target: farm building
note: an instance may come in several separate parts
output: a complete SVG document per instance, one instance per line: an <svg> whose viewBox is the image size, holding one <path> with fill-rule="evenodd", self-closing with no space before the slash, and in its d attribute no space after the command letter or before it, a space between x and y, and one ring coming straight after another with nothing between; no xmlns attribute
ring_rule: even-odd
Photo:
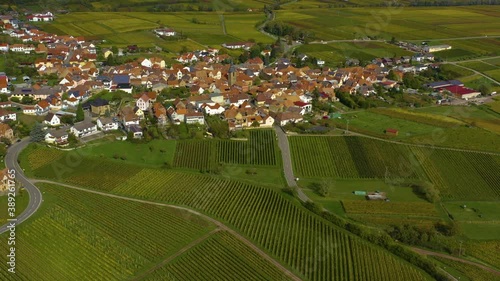
<svg viewBox="0 0 500 281"><path fill-rule="evenodd" d="M441 89L451 93L457 97L463 99L468 100L468 99L477 97L482 94L480 92L466 87L460 86L448 86Z"/></svg>
<svg viewBox="0 0 500 281"><path fill-rule="evenodd" d="M388 128L385 131L385 133L388 135L397 136L399 133L400 132L396 129Z"/></svg>
<svg viewBox="0 0 500 281"><path fill-rule="evenodd" d="M384 192L371 192L365 197L369 200L386 200L387 198L386 193Z"/></svg>
<svg viewBox="0 0 500 281"><path fill-rule="evenodd" d="M444 50L448 50L452 48L450 45L437 45L433 46L425 46L423 49L424 51L429 53L442 51Z"/></svg>

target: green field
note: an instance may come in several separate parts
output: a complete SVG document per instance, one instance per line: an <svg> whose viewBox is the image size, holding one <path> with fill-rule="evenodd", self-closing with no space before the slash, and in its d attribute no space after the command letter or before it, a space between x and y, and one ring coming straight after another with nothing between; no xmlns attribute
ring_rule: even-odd
<svg viewBox="0 0 500 281"><path fill-rule="evenodd" d="M57 173L44 173L43 175L74 184L117 194L170 203L196 209L223 221L228 225L241 233L299 274L301 278L312 280L350 279L361 280L420 280L427 279L426 275L400 259L330 224L284 197L277 190L211 176L145 168L135 166L125 167L113 161L106 163L99 163L100 168L92 167L91 161L84 158L82 162L57 179ZM64 165L64 159L69 157L66 155L35 170L34 174L45 170L50 171L54 166ZM384 261L373 264L373 260ZM51 154L49 150L42 150L46 153ZM22 166L30 166L25 163L21 162ZM184 264L180 260L179 267ZM92 173L87 172L93 169Z"/></svg>
<svg viewBox="0 0 500 281"><path fill-rule="evenodd" d="M274 130L252 130L248 141L222 140L194 140L182 141L178 143L174 159L174 167L195 169L205 171L213 171L220 163L229 164L256 165L262 165L273 166L277 165L277 155L276 151L277 147Z"/></svg>
<svg viewBox="0 0 500 281"><path fill-rule="evenodd" d="M445 203L444 205L448 212L451 213L455 221L459 222L462 228L463 233L468 237L472 239L484 239L488 240L493 239L500 239L500 209L497 202L476 202L464 201L454 202L456 201ZM465 204L466 208L462 208Z"/></svg>
<svg viewBox="0 0 500 281"><path fill-rule="evenodd" d="M442 198L448 200L480 200L487 201L500 199L500 186L495 176L500 174L500 156L471 152L453 151L442 149L435 149L397 144L360 137L308 137L298 136L289 138L295 174L302 177L365 178L377 178L397 182L404 178L414 180L429 180L440 190Z"/></svg>
<svg viewBox="0 0 500 281"><path fill-rule="evenodd" d="M215 228L213 224L186 212L174 209L121 200L50 185L43 185L44 203L34 217L17 228L16 258L16 274L11 274L4 270L0 271L3 280L73 280L76 275L89 280L98 276L104 280L130 278L142 270L153 266L163 259L177 252L184 246ZM0 246L2 252L7 253L7 242ZM6 255L2 255L2 260L5 264ZM2 240L8 236L2 234Z"/></svg>
<svg viewBox="0 0 500 281"><path fill-rule="evenodd" d="M447 266L453 268L461 273L461 277L459 277L459 280L484 281L498 280L498 275L484 270L476 266L464 263L443 258L437 257L432 257L441 262Z"/></svg>
<svg viewBox="0 0 500 281"><path fill-rule="evenodd" d="M392 45L379 42L355 42L353 43L345 42L340 43L322 44L314 44L304 45L298 48L298 51L325 61L328 65L336 65L343 62L350 58L355 58L365 62L368 62L375 58L382 57L394 57L410 55L413 53Z"/></svg>
<svg viewBox="0 0 500 281"><path fill-rule="evenodd" d="M496 6L468 6L466 7L428 7L382 8L358 9L354 8L338 9L325 9L283 10L277 12L277 19L314 32L316 37L322 40L335 40L360 38L368 36L375 36L389 39L393 36L400 40L421 40L492 35L499 35L500 25L497 15L500 8ZM377 24L373 23L378 20Z"/></svg>
<svg viewBox="0 0 500 281"><path fill-rule="evenodd" d="M493 65L480 61L476 61L472 62L468 62L460 63L460 65L467 66L465 67L471 68L480 72L483 72L491 70L499 69L499 67Z"/></svg>
<svg viewBox="0 0 500 281"><path fill-rule="evenodd" d="M177 142L172 140L154 140L146 144L134 144L129 142L119 141L113 141L100 144L87 146L79 150L80 155L91 156L108 159L112 159L116 161L133 163L156 167L160 167L168 163L172 165ZM124 160L121 159L123 156Z"/></svg>
<svg viewBox="0 0 500 281"><path fill-rule="evenodd" d="M216 47L225 42L242 41L253 39L259 42L269 43L274 40L256 30L255 24L265 18L262 13L225 13L224 18L226 29L226 35L223 31L221 19L217 13L200 12L162 13L130 12L126 13L118 12L78 12L58 16L54 22L39 24L44 30L58 34L67 34L75 36L84 36L90 39L101 39L106 40L105 45L125 46L132 44L145 47L159 46L173 52L177 52L184 46L190 50L200 49L207 45ZM161 25L167 26L186 36L191 40L167 41L155 36L152 30ZM194 18L200 23L195 24Z"/></svg>
<svg viewBox="0 0 500 281"><path fill-rule="evenodd" d="M168 264L158 269L146 277L145 280L155 280L162 281L167 277L173 280L209 280L216 276L222 280L289 280L289 278L270 264L246 245L227 232L220 231L199 244ZM211 255L207 260L207 253Z"/></svg>

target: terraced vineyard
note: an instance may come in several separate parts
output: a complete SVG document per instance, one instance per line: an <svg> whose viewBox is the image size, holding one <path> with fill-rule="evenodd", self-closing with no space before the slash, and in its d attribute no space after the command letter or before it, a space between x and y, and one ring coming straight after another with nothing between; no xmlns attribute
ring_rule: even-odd
<svg viewBox="0 0 500 281"><path fill-rule="evenodd" d="M162 281L167 279L176 280L212 280L216 275L219 280L290 280L285 274L270 264L245 244L227 232L219 231L178 258L150 274L145 280L153 280Z"/></svg>
<svg viewBox="0 0 500 281"><path fill-rule="evenodd" d="M5 270L0 270L0 280L74 280L78 275L78 280L106 280L129 279L142 269L176 252L185 245L215 228L213 224L178 210L126 201L50 185L43 185L45 203L33 219L17 227L16 258L17 256L16 274L9 273ZM0 243L1 253L8 253L7 243ZM2 255L2 264L6 262L6 255ZM6 241L6 233L1 238Z"/></svg>
<svg viewBox="0 0 500 281"><path fill-rule="evenodd" d="M177 146L174 161L174 166L178 167L210 171L219 163L258 165L271 165L273 166L277 164L276 146L276 138L273 130L252 130L248 141L220 140L194 140L179 142Z"/></svg>

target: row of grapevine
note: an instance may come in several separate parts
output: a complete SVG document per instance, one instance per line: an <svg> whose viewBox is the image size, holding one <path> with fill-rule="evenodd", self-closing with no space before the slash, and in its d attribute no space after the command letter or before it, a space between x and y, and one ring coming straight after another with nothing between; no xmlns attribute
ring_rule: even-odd
<svg viewBox="0 0 500 281"><path fill-rule="evenodd" d="M418 162L414 161L414 156L410 149L406 146L382 142L366 138L354 137L308 137L299 136L290 138L290 144L294 167L297 175L305 177L326 177L349 178L420 178L424 174Z"/></svg>
<svg viewBox="0 0 500 281"><path fill-rule="evenodd" d="M216 167L218 163L259 165L277 165L277 156L276 149L277 147L275 134L273 130L252 130L248 141L220 140L195 140L178 142L174 158L174 166L178 167L196 169L205 171L209 171Z"/></svg>
<svg viewBox="0 0 500 281"><path fill-rule="evenodd" d="M466 243L466 254L477 258L497 268L500 268L500 240L492 240L490 241L470 241Z"/></svg>
<svg viewBox="0 0 500 281"><path fill-rule="evenodd" d="M497 177L500 173L500 156L471 152L466 152L418 147L385 142L363 137L325 137L298 136L289 138L293 163L296 175L303 177L369 178L399 178L429 180L440 189L442 197L448 199L488 200L500 198L500 182Z"/></svg>
<svg viewBox="0 0 500 281"><path fill-rule="evenodd" d="M36 218L21 225L17 230L18 243L16 244L17 274L11 274L5 279L0 272L0 280L116 280L129 279L145 268L180 250L181 248L214 229L214 225L188 213L164 207L142 204L44 184L42 189L51 199L46 208L40 210ZM0 251L7 253L7 243L1 243Z"/></svg>
<svg viewBox="0 0 500 281"><path fill-rule="evenodd" d="M418 148L414 147L412 149L419 160L429 179L440 189L443 196L447 199L454 199L458 200L462 199L473 200L492 200L500 198L500 183L497 176L500 175L500 156L496 156L485 154L470 152L453 151L438 149L431 150L426 148Z"/></svg>
<svg viewBox="0 0 500 281"><path fill-rule="evenodd" d="M200 175L178 173L170 171L147 171L148 181L138 186L135 182L146 177L145 170L113 190L114 193L174 203L191 207L212 215L224 221L254 241L309 280L351 280L366 270L363 265L351 263L354 254L353 246L360 243L373 250L360 253L367 256L367 260L377 260L378 255L386 254L387 263L376 263L381 269L379 275L366 276L365 280L400 280L397 276L404 272L410 276L407 280L423 280L423 274L397 258L376 247L371 246L347 233L334 227L285 199L276 191L247 184Z"/></svg>
<svg viewBox="0 0 500 281"><path fill-rule="evenodd" d="M286 275L275 267L245 244L227 232L220 231L210 237L175 260L154 272L144 280L210 280L214 279L225 280L289 280Z"/></svg>
<svg viewBox="0 0 500 281"><path fill-rule="evenodd" d="M445 267L450 267L463 274L468 280L479 281L486 281L497 280L499 279L497 274L487 271L477 266L461 262L439 257L433 257L441 262L447 266Z"/></svg>
<svg viewBox="0 0 500 281"><path fill-rule="evenodd" d="M251 157L249 163L253 165L276 165L276 146L277 148L276 140L276 136L274 130L251 130L249 140L250 153Z"/></svg>
<svg viewBox="0 0 500 281"><path fill-rule="evenodd" d="M210 171L214 169L218 163L217 162L215 146L217 142L209 141L189 140L189 141L178 142L175 153L174 160L174 166L179 167L195 169L205 171Z"/></svg>

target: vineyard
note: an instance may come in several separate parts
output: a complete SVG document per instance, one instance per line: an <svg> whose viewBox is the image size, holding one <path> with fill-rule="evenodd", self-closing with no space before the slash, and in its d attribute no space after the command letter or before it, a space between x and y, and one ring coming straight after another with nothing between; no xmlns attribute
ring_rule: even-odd
<svg viewBox="0 0 500 281"><path fill-rule="evenodd" d="M44 205L35 218L17 228L16 258L16 274L11 274L4 270L0 271L0 280L74 280L77 275L79 280L107 280L128 279L145 267L175 253L185 245L214 229L214 225L183 211L126 201L50 185L43 185L44 198L49 198L48 205ZM7 253L7 243L1 243L0 252ZM1 238L6 241L6 233ZM4 265L6 257L2 255Z"/></svg>
<svg viewBox="0 0 500 281"><path fill-rule="evenodd" d="M439 257L432 257L441 262L447 266L447 267L451 267L463 274L467 278L472 281L485 281L498 280L498 275L495 274L482 269L474 265L467 264L461 262Z"/></svg>
<svg viewBox="0 0 500 281"><path fill-rule="evenodd" d="M450 117L427 113L418 112L414 111L410 111L397 108L377 108L370 111L390 117L395 118L402 119L419 123L445 128L449 128L464 125L464 122L458 120Z"/></svg>
<svg viewBox="0 0 500 281"><path fill-rule="evenodd" d="M64 153L63 151L48 148L44 146L40 146L32 144L32 145L28 146L25 150L28 156L26 160L27 160L29 164L29 168L36 169L53 162L58 160L63 157Z"/></svg>
<svg viewBox="0 0 500 281"><path fill-rule="evenodd" d="M396 178L428 180L440 189L443 198L449 200L495 200L500 199L500 182L497 177L500 173L500 156L471 152L453 151L441 149L424 148L380 141L362 137L323 137L299 136L289 138L294 169L297 176L308 177L361 178L383 178L387 179Z"/></svg>
<svg viewBox="0 0 500 281"><path fill-rule="evenodd" d="M226 222L298 272L307 280L400 280L396 276L406 276L406 280L420 280L425 278L423 273L381 249L370 245L345 232L334 227L282 197L277 191L243 183L206 176L148 169L144 169L111 191L118 194L179 204L200 210ZM386 260L382 263L372 264L371 260ZM356 259L359 263L352 263ZM283 218L294 218L293 220Z"/></svg>
<svg viewBox="0 0 500 281"><path fill-rule="evenodd" d="M296 175L304 177L324 177L347 178L420 178L423 176L423 172L418 164L415 163L413 155L409 147L401 145L379 141L367 138L357 137L300 137L289 137L293 164Z"/></svg>
<svg viewBox="0 0 500 281"><path fill-rule="evenodd" d="M478 153L453 151L436 149L432 150L424 148L412 147L414 154L425 171L432 183L439 188L443 198L453 200L496 200L500 199L500 181L498 181L498 175L500 175L500 156L496 156Z"/></svg>
<svg viewBox="0 0 500 281"><path fill-rule="evenodd" d="M144 280L213 280L215 275L220 280L278 280L280 281L289 280L285 274L273 266L245 244L227 232L219 231L178 258L152 273Z"/></svg>
<svg viewBox="0 0 500 281"><path fill-rule="evenodd" d="M466 244L466 254L477 258L497 268L500 268L500 255L497 253L500 253L500 240L494 240L490 241L473 242L471 241Z"/></svg>
<svg viewBox="0 0 500 281"><path fill-rule="evenodd" d="M205 171L211 171L220 163L234 164L263 165L273 166L277 164L276 145L276 138L273 130L252 130L248 141L220 140L192 140L179 142L177 146L174 158L174 166L177 167L195 169Z"/></svg>
<svg viewBox="0 0 500 281"><path fill-rule="evenodd" d="M429 203L421 202L395 202L375 201L353 200L341 200L342 204L346 213L357 214L381 214L388 215L392 214L397 215L411 215L418 216L439 217L434 204Z"/></svg>

